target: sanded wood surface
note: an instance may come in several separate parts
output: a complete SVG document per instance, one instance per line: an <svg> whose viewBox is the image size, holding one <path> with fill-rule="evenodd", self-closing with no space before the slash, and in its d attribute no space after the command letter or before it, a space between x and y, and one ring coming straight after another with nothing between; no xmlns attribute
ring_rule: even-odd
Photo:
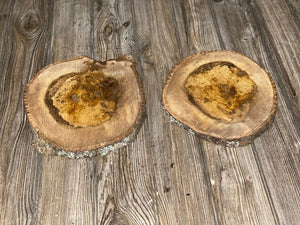
<svg viewBox="0 0 300 225"><path fill-rule="evenodd" d="M133 225L164 224L300 224L300 68L299 64L300 48L300 5L298 0L177 0L86 0L64 1L0 0L0 204L0 224L112 224ZM147 116L135 141L124 148L103 157L99 156L87 159L74 160L40 154L32 146L33 132L25 114L23 92L26 84L43 66L83 54L103 61L129 53L136 59L138 72L141 76L145 94ZM248 146L237 148L222 147L206 141L169 121L163 109L161 102L163 87L172 68L179 60L193 53L219 49L237 51L253 59L273 76L278 92L278 109L273 126Z"/></svg>

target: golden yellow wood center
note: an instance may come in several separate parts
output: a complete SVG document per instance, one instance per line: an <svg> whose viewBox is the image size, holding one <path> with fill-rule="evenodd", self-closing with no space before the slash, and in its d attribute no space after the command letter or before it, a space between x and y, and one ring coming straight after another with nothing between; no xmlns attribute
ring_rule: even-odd
<svg viewBox="0 0 300 225"><path fill-rule="evenodd" d="M188 93L194 102L200 109L213 118L219 119L225 122L234 122L241 119L247 112L249 108L249 104L253 99L255 94L256 88L255 82L251 80L246 72L241 70L232 64L224 62L218 62L204 65L190 75L185 82L185 88L187 89Z"/></svg>
<svg viewBox="0 0 300 225"><path fill-rule="evenodd" d="M114 78L108 77L98 71L89 71L85 73L73 74L64 75L53 82L48 89L45 100L51 113L58 121L63 122L76 127L86 127L100 124L110 119L111 115L116 109L116 105L118 98L120 95L120 91L118 83Z"/></svg>

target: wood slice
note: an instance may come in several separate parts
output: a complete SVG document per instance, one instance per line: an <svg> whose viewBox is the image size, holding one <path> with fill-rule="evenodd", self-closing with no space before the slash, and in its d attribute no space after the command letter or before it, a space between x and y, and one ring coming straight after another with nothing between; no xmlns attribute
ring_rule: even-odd
<svg viewBox="0 0 300 225"><path fill-rule="evenodd" d="M44 153L51 154L64 155L75 158L87 156L93 156L99 153L104 154L111 150L124 146L135 134L141 119L144 107L144 96L140 80L135 68L135 63L133 57L126 55L114 60L103 62L96 61L86 56L81 56L64 61L55 63L44 68L27 84L24 95L24 99L27 115L32 126L38 136L35 142L36 148Z"/></svg>
<svg viewBox="0 0 300 225"><path fill-rule="evenodd" d="M217 144L223 145L231 147L243 146L252 142L254 138L261 134L273 120L277 106L277 93L275 85L270 75L256 63L242 54L230 51L213 51L199 53L187 57L175 65L164 88L163 95L163 103L166 110L173 120L182 125L191 129L202 137Z"/></svg>

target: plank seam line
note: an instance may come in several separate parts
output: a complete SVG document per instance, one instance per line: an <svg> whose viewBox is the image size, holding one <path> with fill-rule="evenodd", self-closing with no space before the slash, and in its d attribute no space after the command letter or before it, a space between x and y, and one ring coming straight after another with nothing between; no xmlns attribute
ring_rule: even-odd
<svg viewBox="0 0 300 225"><path fill-rule="evenodd" d="M252 142L251 147L257 166L259 171L259 175L262 181L263 185L268 201L270 205L271 211L276 224L280 224L278 214L276 210L272 196L270 192L270 190L264 174L264 172L262 168L262 164L259 158L256 147L254 143L253 144Z"/></svg>

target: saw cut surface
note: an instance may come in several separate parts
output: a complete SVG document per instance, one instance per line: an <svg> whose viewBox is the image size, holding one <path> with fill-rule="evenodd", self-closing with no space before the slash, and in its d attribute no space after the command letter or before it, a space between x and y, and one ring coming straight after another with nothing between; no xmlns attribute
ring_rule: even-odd
<svg viewBox="0 0 300 225"><path fill-rule="evenodd" d="M246 72L241 70L232 64L225 62L215 62L217 63L212 63L201 66L197 71L191 74L187 79L185 83L185 87L195 103L208 115L214 118L219 119L225 122L233 122L241 119L245 116L254 97L256 92L256 85Z"/></svg>
<svg viewBox="0 0 300 225"><path fill-rule="evenodd" d="M212 51L199 53L187 57L175 65L171 72L168 80L164 87L163 96L163 102L165 109L171 117L175 118L180 124L191 129L202 137L217 144L228 146L242 146L250 143L265 130L274 118L277 105L277 93L275 85L270 75L256 63L242 54L230 51Z"/></svg>

